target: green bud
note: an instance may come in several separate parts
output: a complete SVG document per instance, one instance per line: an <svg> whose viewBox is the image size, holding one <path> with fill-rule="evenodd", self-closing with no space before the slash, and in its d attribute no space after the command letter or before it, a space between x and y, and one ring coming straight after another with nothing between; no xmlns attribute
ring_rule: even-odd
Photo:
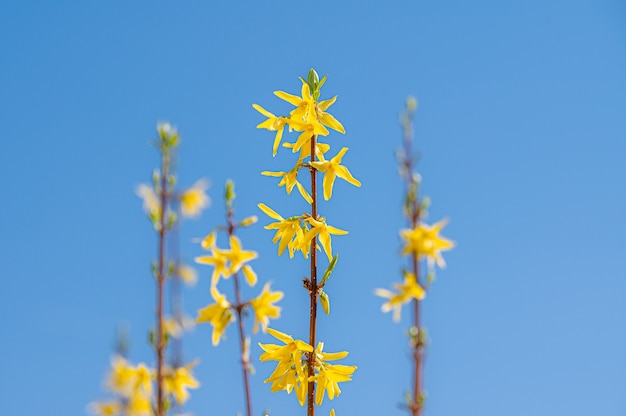
<svg viewBox="0 0 626 416"><path fill-rule="evenodd" d="M319 83L319 78L317 72L312 68L311 68L308 74L308 83L311 88L312 92L313 91L317 90L317 87Z"/></svg>
<svg viewBox="0 0 626 416"><path fill-rule="evenodd" d="M326 282L329 278L331 274L334 269L338 259L338 254L335 254L333 258L327 267L326 271L324 272L323 277L321 281L319 286L322 287L324 286Z"/></svg>
<svg viewBox="0 0 626 416"><path fill-rule="evenodd" d="M417 110L418 104L418 103L417 99L413 96L408 96L406 102L406 106L409 113L413 113Z"/></svg>
<svg viewBox="0 0 626 416"><path fill-rule="evenodd" d="M322 290L319 291L319 296L320 302L326 315L328 315L330 311L330 307L329 298L327 294Z"/></svg>
<svg viewBox="0 0 626 416"><path fill-rule="evenodd" d="M172 276L174 274L176 267L174 262L173 261L169 261L168 263L167 272L167 276L168 278Z"/></svg>
<svg viewBox="0 0 626 416"><path fill-rule="evenodd" d="M154 169L152 176L153 186L155 189L155 190L160 188L160 172L158 169Z"/></svg>
<svg viewBox="0 0 626 416"><path fill-rule="evenodd" d="M152 273L155 278L158 278L158 264L154 259L151 263L151 269Z"/></svg>
<svg viewBox="0 0 626 416"><path fill-rule="evenodd" d="M231 205L236 196L234 189L234 183L232 180L228 179L226 182L225 189L225 198L227 205Z"/></svg>

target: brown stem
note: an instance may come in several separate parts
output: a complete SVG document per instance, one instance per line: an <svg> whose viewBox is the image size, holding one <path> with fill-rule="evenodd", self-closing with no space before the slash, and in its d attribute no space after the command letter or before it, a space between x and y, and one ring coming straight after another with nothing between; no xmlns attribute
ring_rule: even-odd
<svg viewBox="0 0 626 416"><path fill-rule="evenodd" d="M309 344L315 349L316 337L317 294L318 296L316 256L316 236L311 240L310 257L310 284L309 288L310 298L310 321ZM311 178L312 218L317 220L317 203L316 180L316 169L310 166ZM314 404L315 392L315 382L311 380L308 384L307 416L314 416L315 410ZM308 354L308 374L310 378L315 375L315 350L314 351ZM316 134L311 137L311 154L310 158L311 162L316 162Z"/></svg>
<svg viewBox="0 0 626 416"><path fill-rule="evenodd" d="M413 350L414 370L413 401L409 406L412 416L420 416L422 408L422 382L423 360L423 345L420 324L420 300L414 298L413 302L414 314L414 323L413 327L417 329L417 333L411 335L414 339L412 344ZM408 119L408 125L404 125L404 135L405 159L403 162L405 167L407 195L412 195L409 205L409 212L411 227L413 230L419 225L420 217L419 191L417 186L413 195L414 179L414 163L411 146L413 140L412 129L412 120ZM421 286L418 261L419 257L419 253L414 252L411 257L411 267L416 279L417 284Z"/></svg>
<svg viewBox="0 0 626 416"><path fill-rule="evenodd" d="M234 307L237 315L238 329L241 347L241 361L244 384L244 389L246 405L247 416L252 416L250 387L249 382L249 359L246 351L244 327L242 316L245 305L242 301L239 285L238 273L234 273L233 278L235 291L236 303ZM233 221L233 212L232 208L228 208L227 214L228 232L229 237L234 235L235 225Z"/></svg>
<svg viewBox="0 0 626 416"><path fill-rule="evenodd" d="M160 225L158 233L158 264L157 287L157 309L156 313L157 317L156 351L157 359L157 391L156 416L164 416L163 384L164 384L163 370L164 364L164 348L163 319L164 289L166 260L165 251L165 240L167 224L166 214L166 210L168 199L168 182L169 158L167 148L163 147L161 149L162 156L160 201L161 205Z"/></svg>

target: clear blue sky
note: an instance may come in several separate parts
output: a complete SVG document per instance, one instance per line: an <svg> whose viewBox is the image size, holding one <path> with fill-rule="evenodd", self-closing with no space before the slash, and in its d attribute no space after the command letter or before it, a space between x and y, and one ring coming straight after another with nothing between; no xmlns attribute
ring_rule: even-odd
<svg viewBox="0 0 626 416"><path fill-rule="evenodd" d="M201 176L211 179L213 207L198 220L187 222L180 241L187 260L202 253L191 241L222 221L221 189L227 177L236 180L238 215L259 214L261 225L240 233L245 246L260 252L253 264L260 277L287 293L277 329L306 338L306 297L300 281L307 264L278 257L256 203L264 202L281 212L297 212L304 207L259 172L283 169L291 160L271 157L272 134L254 128L263 118L250 107L256 102L277 113L288 109L271 92L278 89L298 93L300 77L312 66L329 76L323 96L339 95L333 114L343 122L348 134L328 136L332 144L351 148L344 161L363 187L337 183L333 199L319 208L332 224L351 232L332 241L341 259L329 290L333 305L331 317L320 317L319 335L329 351L350 350L346 363L360 367L337 400L324 403L324 415L332 405L340 416L404 414L395 407L410 382L404 331L409 322L394 324L372 292L399 279L400 184L392 152L401 143L397 115L407 94L417 95L416 136L425 193L431 197L430 221L451 217L445 234L458 243L425 302L424 318L431 336L426 365L427 415L536 416L626 415L626 56L626 6L620 1L532 1L520 2L473 2L447 1L359 2L204 2L2 2L0 34L0 115L3 149L0 155L3 201L0 211L2 278L0 366L0 403L3 415L83 415L88 402L102 398L101 383L108 366L116 324L127 322L131 327L131 360L154 362L144 338L153 321L154 286L148 266L155 253L155 239L133 187L148 180L158 160L150 144L157 120L168 120L178 126L183 138L179 172L181 185L188 186ZM186 358L201 358L196 374L203 385L186 407L197 415L232 415L243 409L235 327L217 349L210 345L211 327L200 326L186 338ZM272 368L259 364L252 384L256 414L269 407L274 415L303 414L294 397L271 393L262 382ZM184 293L189 314L208 303L210 268L205 267L197 287Z"/></svg>

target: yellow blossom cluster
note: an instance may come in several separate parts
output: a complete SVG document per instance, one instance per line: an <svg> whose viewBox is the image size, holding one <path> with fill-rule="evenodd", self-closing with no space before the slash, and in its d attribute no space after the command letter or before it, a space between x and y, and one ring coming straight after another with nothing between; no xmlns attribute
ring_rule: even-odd
<svg viewBox="0 0 626 416"><path fill-rule="evenodd" d="M311 68L307 81L301 78L302 84L299 96L276 90L275 95L295 107L286 116L277 116L255 103L252 107L266 117L257 127L275 132L272 154L276 157L285 129L299 133L295 141L283 143L283 147L297 154L297 160L290 168L279 171L263 171L261 175L279 178L278 187L284 186L288 195L295 189L309 206L311 212L289 217L284 217L264 203L258 203L259 209L275 222L266 225L265 229L274 231L272 242L277 244L279 257L287 250L291 259L298 251L311 262L311 277L304 279L304 287L308 290L310 299L310 343L295 339L277 330L268 328L267 332L285 344L259 344L264 352L260 357L261 361L277 361L276 367L265 383L271 383L271 392L284 391L294 393L302 407L308 399L308 410L310 415L314 405L321 405L325 394L332 400L341 393L338 383L350 381L356 367L334 364L330 362L346 357L348 352L332 353L323 352L323 342L318 342L316 349L316 306L319 301L327 315L330 311L330 301L324 287L338 260L332 249L332 235L348 235L347 231L328 224L326 218L318 214L317 179L318 174L323 175L322 185L324 200L331 200L336 179L340 178L357 187L362 185L342 163L349 148L343 147L332 157L327 156L331 148L329 144L319 141L320 137L329 136L329 129L345 134L344 126L327 110L336 102L336 96L327 100L319 101L320 89L326 80L326 75L320 80L316 72ZM323 277L316 274L317 258L311 250L323 250L329 262ZM297 177L303 171L310 174L311 188L307 189Z"/></svg>
<svg viewBox="0 0 626 416"><path fill-rule="evenodd" d="M331 401L341 393L338 383L351 381L351 377L357 367L328 363L348 356L348 351L329 353L323 351L324 344L320 342L315 349L305 341L294 339L286 334L271 328L267 328L267 332L280 341L285 345L269 344L258 344L265 351L260 357L260 361L277 361L276 367L272 374L266 379L264 383L271 383L271 391L275 392L285 390L289 395L293 390L301 406L305 403L307 394L308 382L316 382L317 388L315 402L318 406L322 404L325 392ZM314 374L310 376L305 362L307 354L314 354Z"/></svg>
<svg viewBox="0 0 626 416"><path fill-rule="evenodd" d="M111 369L106 381L106 388L115 395L115 398L104 401L92 403L90 407L93 414L100 416L153 416L154 384L156 377L156 371L142 363L134 366L121 356L115 355L111 362ZM193 363L187 366L174 368L170 367L165 367L164 390L164 395L181 406L189 399L188 389L198 388L200 384L192 375L192 368L196 365Z"/></svg>
<svg viewBox="0 0 626 416"><path fill-rule="evenodd" d="M209 323L213 326L212 342L214 346L219 344L220 339L225 338L225 330L234 319L238 308L240 313L246 306L252 308L255 317L254 330L255 334L259 327L266 329L270 319L277 319L280 315L280 308L274 304L283 298L283 293L279 291L271 292L269 283L265 284L261 293L255 298L242 304L237 304L228 300L225 294L221 293L217 288L220 278L228 279L232 276L241 271L248 285L252 287L256 285L258 279L256 274L248 262L259 257L255 251L244 250L240 239L230 232L229 239L229 249L219 249L216 245L217 235L214 230L201 241L202 248L210 252L210 255L199 256L195 258L196 263L213 266L210 292L214 302L198 310L197 323ZM232 201L228 198L234 198L233 185L231 181L227 185L227 196L227 207ZM247 217L237 225L244 227L256 223L256 217Z"/></svg>

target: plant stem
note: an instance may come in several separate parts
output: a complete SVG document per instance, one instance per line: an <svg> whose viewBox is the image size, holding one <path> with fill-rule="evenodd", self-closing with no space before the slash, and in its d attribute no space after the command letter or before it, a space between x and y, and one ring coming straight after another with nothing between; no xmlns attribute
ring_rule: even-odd
<svg viewBox="0 0 626 416"><path fill-rule="evenodd" d="M308 354L308 373L309 377L315 376L315 354L316 332L317 298L318 294L317 277L316 252L316 236L311 240L310 257L310 284L309 288L310 300L310 320L309 343L315 350ZM317 170L311 166L310 169L311 176L312 218L317 220L317 205L316 176ZM314 404L315 392L315 381L309 381L308 385L307 416L314 416L315 410ZM310 158L311 162L316 162L316 134L311 137L311 153Z"/></svg>
<svg viewBox="0 0 626 416"><path fill-rule="evenodd" d="M163 317L164 291L166 259L165 248L165 241L167 225L166 210L169 195L168 186L169 155L167 147L163 146L161 148L162 159L161 166L161 188L160 196L161 210L158 243L158 264L157 287L157 323L156 346L155 344L157 359L157 393L156 416L164 416L163 383L164 350Z"/></svg>
<svg viewBox="0 0 626 416"><path fill-rule="evenodd" d="M237 315L238 329L241 347L241 361L244 384L244 389L246 405L247 416L252 416L250 388L249 381L249 359L246 344L243 321L242 317L245 304L242 303L239 285L238 273L234 273L233 276L236 300L235 310ZM229 237L234 235L235 225L233 221L233 212L232 207L229 207L227 211L228 233Z"/></svg>
<svg viewBox="0 0 626 416"><path fill-rule="evenodd" d="M404 130L404 151L405 155L404 166L406 189L407 194L410 198L408 209L410 218L411 229L414 229L418 227L420 221L419 184L415 184L414 163L411 146L413 139L413 131L412 116L407 113L406 124L403 124ZM414 316L414 323L413 327L417 329L417 333L410 335L415 337L412 345L413 349L414 371L413 401L409 406L412 416L420 416L422 408L422 397L423 345L420 324L420 300L414 298L413 302ZM417 284L421 286L419 270L419 253L413 252L411 258L411 263L412 273L415 275Z"/></svg>

